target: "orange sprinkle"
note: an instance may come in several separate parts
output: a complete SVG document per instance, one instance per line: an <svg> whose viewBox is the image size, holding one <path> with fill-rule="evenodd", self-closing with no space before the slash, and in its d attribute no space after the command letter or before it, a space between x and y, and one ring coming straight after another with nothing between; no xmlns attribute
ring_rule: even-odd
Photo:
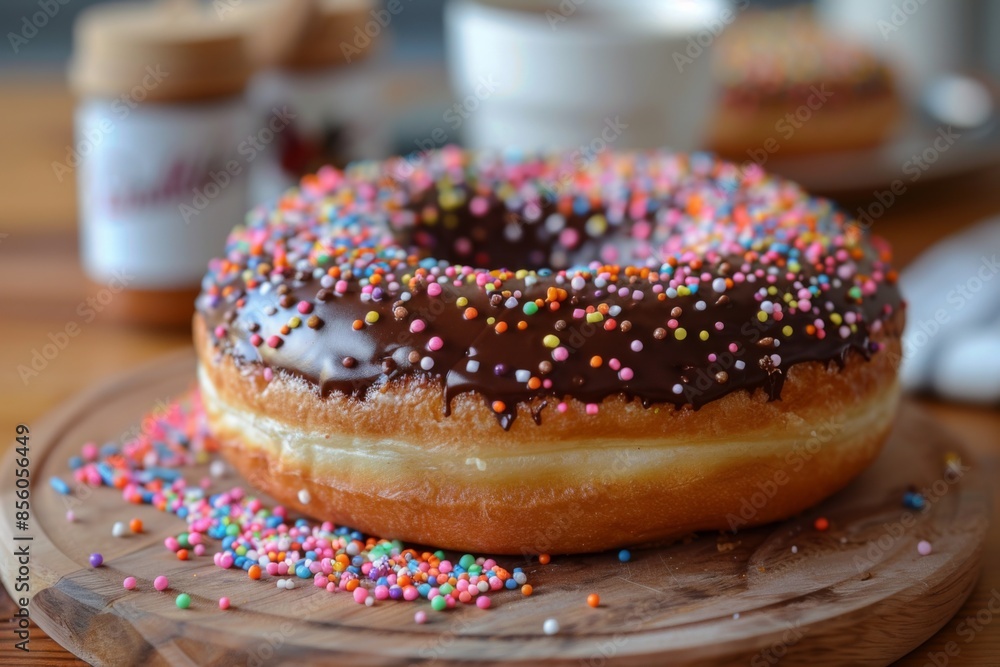
<svg viewBox="0 0 1000 667"><path fill-rule="evenodd" d="M598 594L594 593L588 595L587 600L588 605L593 608L597 608L600 604L600 598Z"/></svg>
<svg viewBox="0 0 1000 667"><path fill-rule="evenodd" d="M504 402L498 400L493 402L492 409L497 413L501 413L506 410L506 406Z"/></svg>
<svg viewBox="0 0 1000 667"><path fill-rule="evenodd" d="M590 366L593 368L597 368L601 366L604 360L598 355L594 355L590 360Z"/></svg>
<svg viewBox="0 0 1000 667"><path fill-rule="evenodd" d="M500 321L495 326L495 330L497 334L503 333L507 330L508 326L506 322Z"/></svg>
<svg viewBox="0 0 1000 667"><path fill-rule="evenodd" d="M137 518L133 518L130 522L129 526L131 531L134 533L141 533L143 530L143 524L141 520Z"/></svg>
<svg viewBox="0 0 1000 667"><path fill-rule="evenodd" d="M176 555L179 560L185 561L189 559L189 554L187 549L182 548L177 551Z"/></svg>
<svg viewBox="0 0 1000 667"><path fill-rule="evenodd" d="M352 326L354 330L360 330L364 327L364 323L362 320L358 319L358 320L353 321Z"/></svg>
<svg viewBox="0 0 1000 667"><path fill-rule="evenodd" d="M533 587L529 584L524 584L521 589L522 594L525 596L530 596L533 592Z"/></svg>
<svg viewBox="0 0 1000 667"><path fill-rule="evenodd" d="M549 554L544 554L544 553L539 555L538 559L540 564L545 565L549 564L551 558Z"/></svg>
<svg viewBox="0 0 1000 667"><path fill-rule="evenodd" d="M345 587L348 592L352 592L360 585L360 581L357 579L349 579Z"/></svg>
<svg viewBox="0 0 1000 667"><path fill-rule="evenodd" d="M465 309L463 316L465 320L473 320L478 316L478 312L476 308L472 307L469 307Z"/></svg>
<svg viewBox="0 0 1000 667"><path fill-rule="evenodd" d="M522 320L518 322L517 326L518 330L522 330L522 331L527 329L528 325L527 321Z"/></svg>
<svg viewBox="0 0 1000 667"><path fill-rule="evenodd" d="M818 517L814 522L814 528L818 531L826 531L829 527L829 520L824 517Z"/></svg>
<svg viewBox="0 0 1000 667"><path fill-rule="evenodd" d="M531 377L528 382L528 389L536 390L540 388L542 384L540 379L536 377Z"/></svg>
<svg viewBox="0 0 1000 667"><path fill-rule="evenodd" d="M250 579L257 580L261 579L261 570L260 566L255 564L251 566L248 570L248 575Z"/></svg>

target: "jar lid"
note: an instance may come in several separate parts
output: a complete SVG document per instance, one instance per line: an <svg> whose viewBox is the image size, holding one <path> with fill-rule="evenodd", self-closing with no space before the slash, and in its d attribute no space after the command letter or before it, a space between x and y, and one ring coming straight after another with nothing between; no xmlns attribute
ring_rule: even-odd
<svg viewBox="0 0 1000 667"><path fill-rule="evenodd" d="M246 0L234 8L249 37L254 61L261 66L295 69L311 69L349 64L368 57L394 14L389 7L378 9L376 0Z"/></svg>
<svg viewBox="0 0 1000 667"><path fill-rule="evenodd" d="M75 24L75 48L69 71L70 84L77 94L116 97L141 87L144 93L143 99L158 101L180 101L234 95L244 89L253 71L244 31L237 25L228 25L205 8L165 2L160 4L118 3L96 5L80 13Z"/></svg>

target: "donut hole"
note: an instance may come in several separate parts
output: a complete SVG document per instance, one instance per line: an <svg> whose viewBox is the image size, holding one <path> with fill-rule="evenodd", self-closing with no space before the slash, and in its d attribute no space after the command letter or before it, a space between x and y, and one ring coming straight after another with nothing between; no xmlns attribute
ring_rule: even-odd
<svg viewBox="0 0 1000 667"><path fill-rule="evenodd" d="M653 226L649 221L634 221L624 216L616 220L610 220L605 213L589 211L586 215L577 214L563 215L552 205L528 206L525 214L519 215L509 212L501 202L495 202L484 212L474 213L471 206L455 210L436 218L417 216L417 222L411 231L409 242L418 255L457 264L494 269L560 270L597 261L608 264L624 264L641 265L658 258L658 245L652 240Z"/></svg>

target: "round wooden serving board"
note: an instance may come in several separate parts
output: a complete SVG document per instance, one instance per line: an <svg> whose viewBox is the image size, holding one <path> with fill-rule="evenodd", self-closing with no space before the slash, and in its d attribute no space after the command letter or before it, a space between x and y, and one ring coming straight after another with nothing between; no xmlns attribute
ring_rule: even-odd
<svg viewBox="0 0 1000 667"><path fill-rule="evenodd" d="M330 594L304 581L293 591L249 580L242 571L217 569L208 555L183 563L162 546L164 537L183 531L183 521L148 506L127 505L117 490L76 488L71 496L59 496L47 482L54 474L71 481L67 463L85 441L119 441L131 433L144 413L193 385L193 354L173 355L86 392L31 428L32 517L29 531L14 531L13 451L3 463L0 530L3 582L11 592L17 567L9 544L30 544L31 616L48 634L79 656L96 664L192 665L349 664L397 665L418 663L695 664L788 665L885 664L916 647L950 620L970 593L978 575L988 519L988 497L982 476L965 460L960 476L946 474L945 453L958 450L949 435L911 406L904 406L894 433L879 461L850 487L803 517L733 535L707 535L665 548L634 551L630 563L620 563L614 554L554 558L548 566L510 556L497 559L505 567L523 566L536 590L529 599L512 590L497 595L490 611L464 605L445 613L432 612L427 603L380 602L368 609L344 593ZM922 513L904 509L901 496L910 485L928 490L930 505ZM110 537L113 521L142 518L147 532L122 538ZM180 591L192 595L192 608L180 611L173 602ZM151 582L160 573L169 576L170 589L159 594ZM560 631L551 637L541 631L545 619L558 618ZM87 556L96 550L104 554L104 567L90 569ZM919 556L916 544L924 538L933 544L933 554ZM818 515L828 517L831 529L821 532L811 526ZM427 609L431 621L421 626L412 620L416 610ZM138 578L138 589L126 592L121 582L128 575ZM231 476L214 482L214 490L240 483ZM585 597L599 592L602 606L589 608ZM234 608L220 612L217 599L230 596ZM68 507L75 511L76 523L64 519ZM33 536L31 542L13 542L13 536ZM205 471L188 471L188 479L199 479Z"/></svg>

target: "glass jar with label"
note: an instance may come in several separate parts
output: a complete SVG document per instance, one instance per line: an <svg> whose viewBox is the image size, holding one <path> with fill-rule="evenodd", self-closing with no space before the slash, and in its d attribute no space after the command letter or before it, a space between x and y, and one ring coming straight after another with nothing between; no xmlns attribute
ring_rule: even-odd
<svg viewBox="0 0 1000 667"><path fill-rule="evenodd" d="M383 87L372 54L394 17L405 7L397 1L378 8L374 0L313 0L290 3L246 0L237 10L237 20L246 25L260 68L251 83L248 95L255 121L261 123L279 111L290 117L290 123L266 146L250 169L250 197L253 204L271 200L298 183L301 177L329 163L341 167L354 160L386 157L390 145L381 93ZM278 34L285 34L299 22L296 34L282 47L271 44ZM289 20L291 11L306 12L301 21ZM284 18L285 24L276 28Z"/></svg>
<svg viewBox="0 0 1000 667"><path fill-rule="evenodd" d="M144 324L183 324L191 321L194 300L209 260L221 251L230 228L241 221L245 212L248 163L255 137L248 119L245 90L252 72L244 32L196 8L141 4L104 4L85 10L77 20L70 80L79 102L74 116L82 264L89 280L99 286L124 285L104 311L107 317Z"/></svg>

